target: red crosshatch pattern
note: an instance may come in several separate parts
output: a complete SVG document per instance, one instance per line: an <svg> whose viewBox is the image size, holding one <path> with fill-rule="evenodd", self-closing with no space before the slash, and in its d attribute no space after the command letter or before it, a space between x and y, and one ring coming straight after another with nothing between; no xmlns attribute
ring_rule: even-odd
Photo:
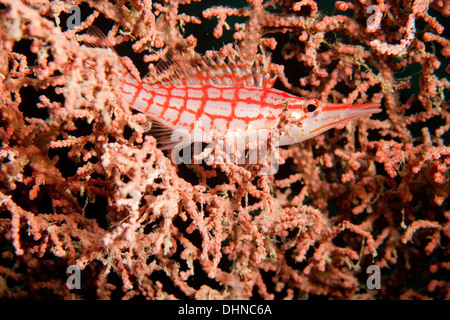
<svg viewBox="0 0 450 320"><path fill-rule="evenodd" d="M244 64L238 65L237 60L232 60L230 64L223 63L219 66L212 60L200 60L205 68L194 67L182 61L174 66L182 70L167 74L157 72L143 82L136 80L124 68L121 78L122 94L132 108L147 114L169 129L159 132L161 148L172 148L172 130L181 130L183 136L190 135L193 141L211 142L214 133L233 134L239 139L250 137L260 129L269 131L280 130L279 145L287 145L303 141L334 127L361 116L379 112L379 104L375 103L358 105L330 103L326 103L313 99L301 98L273 88L274 78L268 70L267 66L270 62L266 60L263 65L257 63L250 67ZM203 135L194 134L199 128Z"/></svg>
<svg viewBox="0 0 450 320"><path fill-rule="evenodd" d="M251 89L243 87L226 87L203 84L180 87L170 86L163 88L155 88L144 83L139 82L127 74L122 81L122 92L124 97L135 109L148 114L173 128L183 128L189 131L193 130L195 121L203 120L203 130L249 129L249 124L266 123L268 118L274 118L280 114L282 102L290 98L288 94L265 87Z"/></svg>

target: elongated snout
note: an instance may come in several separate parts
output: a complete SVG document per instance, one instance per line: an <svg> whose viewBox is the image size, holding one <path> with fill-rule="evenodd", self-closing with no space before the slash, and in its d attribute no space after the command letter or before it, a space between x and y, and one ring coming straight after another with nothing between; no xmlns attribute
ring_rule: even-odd
<svg viewBox="0 0 450 320"><path fill-rule="evenodd" d="M344 115L349 117L353 118L365 115L369 115L375 113L381 112L380 105L379 103L357 104L335 103L324 103L322 110L323 114L331 113L335 114L338 113L342 116L339 117L344 120Z"/></svg>

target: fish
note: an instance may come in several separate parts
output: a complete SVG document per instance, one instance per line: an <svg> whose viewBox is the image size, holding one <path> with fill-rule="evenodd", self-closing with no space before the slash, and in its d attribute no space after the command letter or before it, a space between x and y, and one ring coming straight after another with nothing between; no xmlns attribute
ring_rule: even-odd
<svg viewBox="0 0 450 320"><path fill-rule="evenodd" d="M200 59L195 65L179 62L175 63L177 71L161 80L156 73L153 80L147 83L140 82L128 73L122 77L121 84L122 94L131 107L150 116L169 130L162 130L159 139L162 149L169 149L180 140L168 137L175 131L188 138L183 141L212 143L211 137L223 135L231 135L240 139L250 136L257 130L265 130L271 132L278 130L280 146L298 143L314 137L330 129L362 116L367 116L381 111L379 103L356 104L342 103L329 103L314 99L304 98L273 88L276 76L271 75L268 67L270 60L263 55L263 62L249 65L239 55L225 61L216 54L216 59ZM201 129L201 134L193 135L195 128Z"/></svg>
<svg viewBox="0 0 450 320"><path fill-rule="evenodd" d="M246 141L258 131L266 132L265 139L272 134L277 134L279 146L295 144L312 138L328 130L363 116L368 116L381 111L379 103L356 104L323 102L319 100L300 97L273 87L276 77L270 70L270 56L264 53L257 56L252 63L248 63L239 49L235 49L226 59L216 52L208 57L198 56L194 59L189 59L178 51L172 51L149 73L142 80L134 76L123 66L120 76L120 93L130 107L149 116L154 130L153 134L158 140L158 147L163 150L187 146L194 142L212 143L218 137L230 137Z"/></svg>

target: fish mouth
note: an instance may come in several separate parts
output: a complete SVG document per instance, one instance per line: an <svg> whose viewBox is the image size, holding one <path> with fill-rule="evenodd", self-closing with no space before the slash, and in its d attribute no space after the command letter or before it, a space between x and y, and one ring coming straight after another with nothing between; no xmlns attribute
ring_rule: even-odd
<svg viewBox="0 0 450 320"><path fill-rule="evenodd" d="M369 103L365 104L357 104L353 105L349 104L328 104L324 106L323 111L326 111L326 114L335 115L334 117L325 117L323 120L322 125L311 131L311 133L317 132L318 133L322 132L338 125L346 124L348 122L354 119L356 119L362 116L367 116L372 114L381 112L382 110L379 103Z"/></svg>
<svg viewBox="0 0 450 320"><path fill-rule="evenodd" d="M356 119L362 116L366 116L375 113L381 112L382 110L379 103L356 104L357 105L345 104L335 104L329 103L324 105L322 109L323 114L321 118L315 120L314 127L316 127L309 132L309 137L315 136L327 130L335 127L341 125L343 125L354 119Z"/></svg>
<svg viewBox="0 0 450 320"><path fill-rule="evenodd" d="M380 104L376 103L370 103L366 104L361 104L351 105L346 111L350 117L358 117L370 115L381 112L383 110L380 108Z"/></svg>
<svg viewBox="0 0 450 320"><path fill-rule="evenodd" d="M378 103L369 103L367 104L361 104L351 105L347 108L346 109L362 111L365 111L369 113L378 113L382 111L380 108L381 105Z"/></svg>
<svg viewBox="0 0 450 320"><path fill-rule="evenodd" d="M368 115L381 112L382 110L379 103L356 104L334 103L328 103L323 107L323 111L327 111L343 113L347 116L352 118L361 116Z"/></svg>

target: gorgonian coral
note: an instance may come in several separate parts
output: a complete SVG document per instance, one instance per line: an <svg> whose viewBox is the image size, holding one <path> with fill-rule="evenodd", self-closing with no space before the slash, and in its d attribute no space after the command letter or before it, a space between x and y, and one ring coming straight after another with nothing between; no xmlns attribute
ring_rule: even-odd
<svg viewBox="0 0 450 320"><path fill-rule="evenodd" d="M160 1L31 1L0 0L0 163L0 295L4 297L75 298L130 298L139 295L152 299L168 298L224 299L271 298L302 299L314 294L343 299L380 298L450 298L448 277L449 261L450 214L448 210L450 149L447 145L450 124L448 66L450 43L442 34L450 11L449 1L335 1L334 8L311 0L232 1L226 6L215 6L214 1L174 0ZM277 88L305 97L330 102L381 103L383 112L354 122L297 145L279 148L280 168L275 175L258 175L258 171L230 163L174 165L169 154L158 149L146 115L132 111L118 91L117 66L110 50L84 45L89 25L101 27L126 64L137 75L143 75L173 48L192 54L209 54L225 42L234 42L250 64L262 50L272 53L272 70L278 74ZM68 289L66 269L72 264L81 269L82 289ZM381 271L381 289L369 289L366 284L368 266L377 265ZM231 46L224 44L221 51L225 56Z"/></svg>

